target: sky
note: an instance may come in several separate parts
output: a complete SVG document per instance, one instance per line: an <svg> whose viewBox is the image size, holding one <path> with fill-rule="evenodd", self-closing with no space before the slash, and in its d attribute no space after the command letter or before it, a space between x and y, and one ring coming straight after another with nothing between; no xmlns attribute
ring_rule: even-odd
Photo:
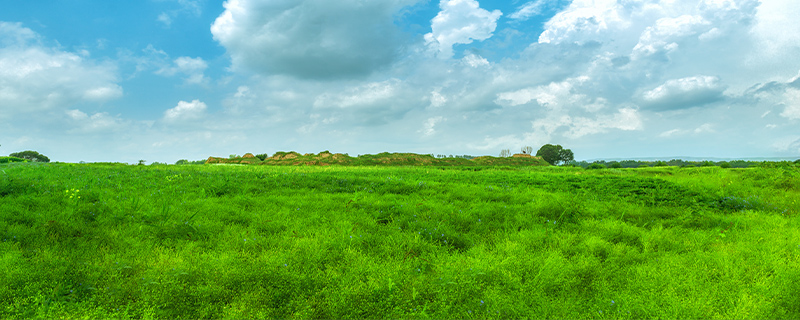
<svg viewBox="0 0 800 320"><path fill-rule="evenodd" d="M272 153L280 151L347 153L352 156L385 152L498 156L504 148L518 153L522 147L558 144L573 151L577 160L661 157L753 158L757 157L800 158L800 23L800 0L332 0L152 0L130 1L84 0L6 1L0 11L0 155L32 149L60 162L175 162L180 159L198 160L213 156Z"/></svg>

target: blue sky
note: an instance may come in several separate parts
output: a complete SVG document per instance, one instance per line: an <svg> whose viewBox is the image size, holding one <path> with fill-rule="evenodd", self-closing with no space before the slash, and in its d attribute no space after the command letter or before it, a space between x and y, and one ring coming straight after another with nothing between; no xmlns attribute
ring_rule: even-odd
<svg viewBox="0 0 800 320"><path fill-rule="evenodd" d="M800 158L800 27L794 21L800 14L800 2L792 0L518 0L514 1L462 0L232 0L44 1L7 3L0 13L0 155L34 149L56 161L169 162L248 153L270 153L292 150L305 153L327 150L353 155L388 151L442 154L498 155L503 150L554 143L572 149L577 159L663 157L701 157L734 158L767 157Z"/></svg>

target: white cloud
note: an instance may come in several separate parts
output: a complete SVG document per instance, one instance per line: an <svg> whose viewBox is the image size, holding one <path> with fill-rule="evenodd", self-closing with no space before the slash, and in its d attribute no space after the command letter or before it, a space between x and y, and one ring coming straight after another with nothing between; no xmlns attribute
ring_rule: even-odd
<svg viewBox="0 0 800 320"><path fill-rule="evenodd" d="M199 1L193 0L156 0L162 2L174 2L178 5L178 9L163 12L157 17L157 21L163 23L166 28L170 28L174 18L175 18L183 14L188 14L193 16L198 17L202 14L202 8Z"/></svg>
<svg viewBox="0 0 800 320"><path fill-rule="evenodd" d="M710 76L694 76L685 78L669 80L663 84L649 91L643 93L643 101L648 108L655 110L669 110L689 108L702 105L721 100L726 86L721 84L718 78Z"/></svg>
<svg viewBox="0 0 800 320"><path fill-rule="evenodd" d="M583 117L577 117L573 118L566 116L562 116L557 122L545 124L541 122L534 122L534 128L539 127L543 129L550 135L560 127L567 127L568 130L564 133L564 137L575 139L588 135L604 133L611 129L616 129L626 131L643 130L643 123L639 115L637 110L630 108L621 108L616 114L610 115L602 115L594 119Z"/></svg>
<svg viewBox="0 0 800 320"><path fill-rule="evenodd" d="M650 56L659 53L669 53L677 49L682 38L704 32L710 29L710 23L700 16L694 15L682 15L675 18L662 18L656 21L654 25L646 28L639 39L639 41L633 49L633 54L634 58L645 56Z"/></svg>
<svg viewBox="0 0 800 320"><path fill-rule="evenodd" d="M540 105L550 109L559 109L580 104L586 99L586 95L574 93L574 86L579 85L589 80L589 77L581 76L583 77L571 78L561 82L553 82L545 86L540 86L518 90L511 92L503 92L498 94L496 102L501 105L507 103L512 106L522 105L534 101Z"/></svg>
<svg viewBox="0 0 800 320"><path fill-rule="evenodd" d="M161 13L156 20L162 23L167 27L170 27L172 22L172 18L166 13Z"/></svg>
<svg viewBox="0 0 800 320"><path fill-rule="evenodd" d="M190 102L180 101L176 107L169 109L164 113L164 120L169 122L173 122L183 120L196 120L202 118L205 114L207 108L206 104L198 100L194 100Z"/></svg>
<svg viewBox="0 0 800 320"><path fill-rule="evenodd" d="M441 116L437 116L437 117L428 118L423 125L423 129L417 132L419 132L423 134L423 136L431 136L435 134L436 132L435 127L437 123L444 121L446 121L446 119Z"/></svg>
<svg viewBox="0 0 800 320"><path fill-rule="evenodd" d="M62 51L58 48L50 48L42 46L36 33L20 24L0 22L0 43L5 44L0 49L0 113L6 116L19 113L25 113L65 107L81 102L103 102L122 97L123 89L117 84L116 68L112 63L98 64L86 59L79 54Z"/></svg>
<svg viewBox="0 0 800 320"><path fill-rule="evenodd" d="M762 0L758 6L758 12L756 18L757 23L752 30L759 42L759 55L768 57L774 59L793 57L800 51L800 25L796 24L796 19L800 14L800 2L793 0Z"/></svg>
<svg viewBox="0 0 800 320"><path fill-rule="evenodd" d="M174 65L169 67L163 67L155 73L166 76L172 76L178 73L184 74L186 76L184 79L187 84L206 84L208 81L204 74L205 70L208 68L208 64L201 58L180 57L174 60Z"/></svg>
<svg viewBox="0 0 800 320"><path fill-rule="evenodd" d="M490 64L488 60L478 55L474 54L468 54L463 57L462 60L464 63L474 68L485 66L489 66Z"/></svg>
<svg viewBox="0 0 800 320"><path fill-rule="evenodd" d="M785 108L781 114L781 116L791 120L796 120L800 119L800 90L792 88L788 88L783 95Z"/></svg>
<svg viewBox="0 0 800 320"><path fill-rule="evenodd" d="M661 133L659 136L660 137L668 138L681 133L683 131L679 129L673 129Z"/></svg>
<svg viewBox="0 0 800 320"><path fill-rule="evenodd" d="M34 42L38 43L40 39L39 35L30 29L22 27L22 23L13 23L0 21L0 43L4 47L11 47L26 46L30 45Z"/></svg>
<svg viewBox="0 0 800 320"><path fill-rule="evenodd" d="M713 129L713 125L709 123L705 123L694 130L694 133L712 133L716 131Z"/></svg>
<svg viewBox="0 0 800 320"><path fill-rule="evenodd" d="M547 0L537 0L533 1L530 1L519 7L517 11L508 16L509 18L515 20L526 20L532 17L537 16L541 14L543 9L547 3Z"/></svg>
<svg viewBox="0 0 800 320"><path fill-rule="evenodd" d="M231 57L234 69L244 72L254 72L265 75L283 74L306 79L329 79L362 77L393 63L403 48L404 41L398 28L393 22L393 17L399 10L421 0L343 0L339 1L319 0L279 0L273 1L251 0L228 0L223 5L226 9L215 21L211 28L213 38L226 48Z"/></svg>
<svg viewBox="0 0 800 320"><path fill-rule="evenodd" d="M364 85L351 89L344 93L330 94L324 94L319 96L314 103L315 108L331 107L346 108L357 107L368 108L380 103L385 102L391 99L396 95L400 81L396 79L393 79L381 82L368 83Z"/></svg>
<svg viewBox="0 0 800 320"><path fill-rule="evenodd" d="M629 27L631 23L627 16L625 7L616 0L574 0L569 7L557 14L546 23L544 32L540 36L538 42L540 43L581 42L589 40L595 40L599 33L617 32Z"/></svg>
<svg viewBox="0 0 800 320"><path fill-rule="evenodd" d="M479 7L479 3L475 0L441 0L440 5L441 11L433 18L431 26L432 32L425 35L426 43L433 49L438 52L437 56L441 58L450 58L454 55L452 47L456 44L467 44L471 43L475 40L482 41L491 37L497 26L497 21L502 14L498 9L491 12Z"/></svg>
<svg viewBox="0 0 800 320"><path fill-rule="evenodd" d="M440 91L441 89L440 87L439 89L432 91L430 95L430 106L436 108L443 106L447 101L446 97L443 96Z"/></svg>
<svg viewBox="0 0 800 320"><path fill-rule="evenodd" d="M76 109L66 111L67 115L75 127L67 131L71 133L91 133L123 130L123 121L119 118L111 116L107 113L103 112L90 115Z"/></svg>

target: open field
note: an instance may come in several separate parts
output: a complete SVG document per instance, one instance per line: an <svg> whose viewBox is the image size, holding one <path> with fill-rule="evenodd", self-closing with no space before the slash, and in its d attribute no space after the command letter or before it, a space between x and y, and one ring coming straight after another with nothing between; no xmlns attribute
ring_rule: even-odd
<svg viewBox="0 0 800 320"><path fill-rule="evenodd" d="M800 170L795 165L741 169L666 167L588 170L562 167L404 167L156 165L15 163L0 165L0 313L2 319L59 318L123 319L380 318L492 318L640 319L645 318L800 319Z"/></svg>

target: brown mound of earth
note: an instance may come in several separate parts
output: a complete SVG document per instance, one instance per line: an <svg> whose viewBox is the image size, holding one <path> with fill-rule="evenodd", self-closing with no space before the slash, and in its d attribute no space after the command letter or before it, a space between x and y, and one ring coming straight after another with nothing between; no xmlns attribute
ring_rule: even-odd
<svg viewBox="0 0 800 320"><path fill-rule="evenodd" d="M515 154L511 157L523 157L530 158L533 157L529 154Z"/></svg>
<svg viewBox="0 0 800 320"><path fill-rule="evenodd" d="M255 158L255 156L251 153L247 153L243 156L241 157L244 159L251 158Z"/></svg>

